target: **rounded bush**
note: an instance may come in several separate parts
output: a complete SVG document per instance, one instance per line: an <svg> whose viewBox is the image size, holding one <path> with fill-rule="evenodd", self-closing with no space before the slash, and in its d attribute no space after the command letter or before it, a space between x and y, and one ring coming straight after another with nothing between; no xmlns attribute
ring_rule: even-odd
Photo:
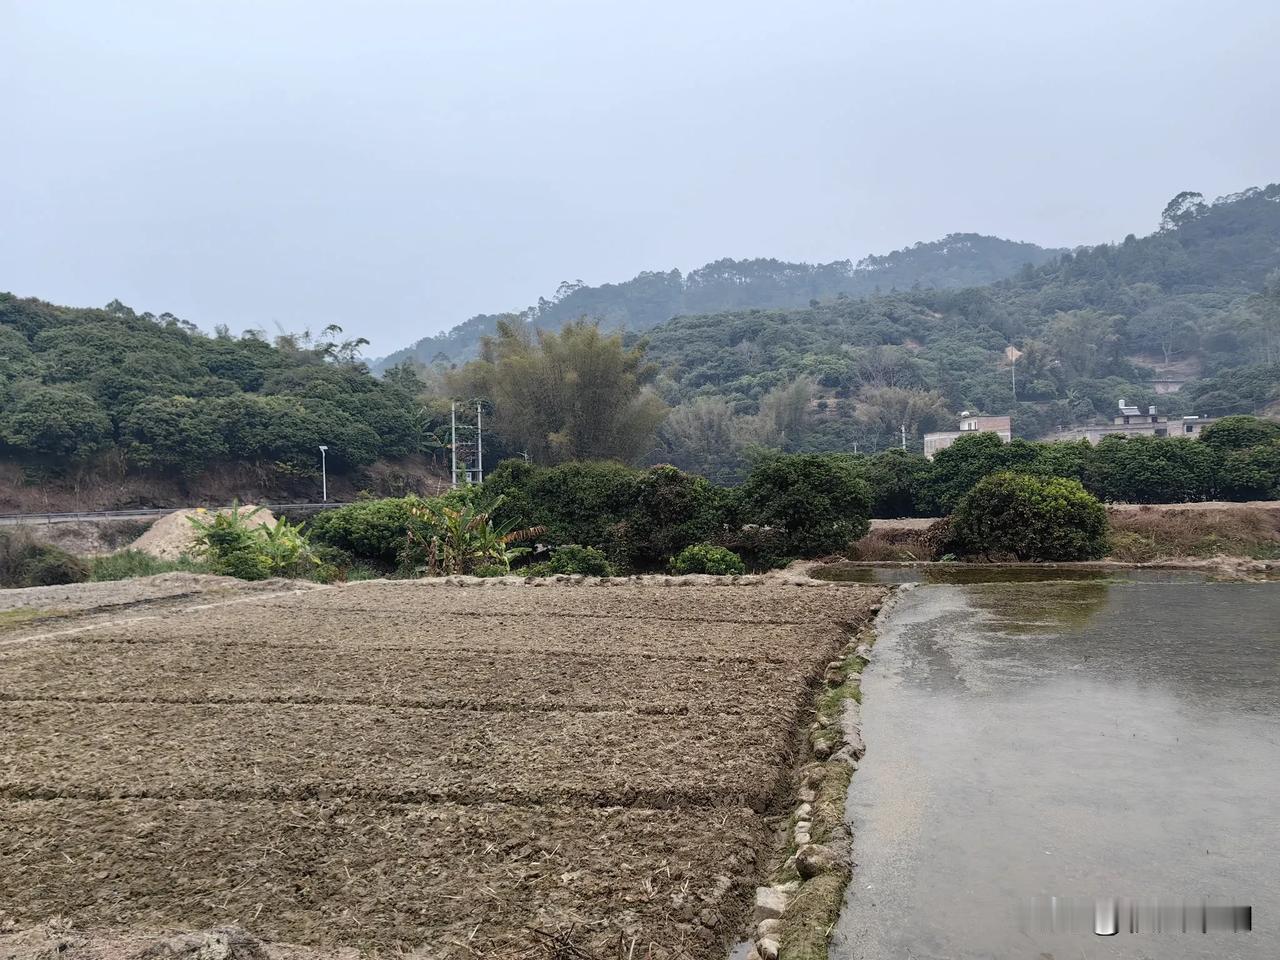
<svg viewBox="0 0 1280 960"><path fill-rule="evenodd" d="M547 575L567 574L597 576L616 576L616 570L604 553L596 548L576 545L567 545L555 549L549 561L539 566L545 566Z"/></svg>
<svg viewBox="0 0 1280 960"><path fill-rule="evenodd" d="M1280 440L1280 423L1247 415L1230 415L1222 418L1204 428L1199 437L1201 442L1219 451L1243 450Z"/></svg>
<svg viewBox="0 0 1280 960"><path fill-rule="evenodd" d="M817 557L841 551L868 532L871 503L871 489L860 476L852 458L841 455L805 454L767 454L757 461L746 481L735 493L739 520L743 523L779 529L783 532L782 555L762 558L768 566L780 566L792 559Z"/></svg>
<svg viewBox="0 0 1280 960"><path fill-rule="evenodd" d="M733 575L745 573L747 569L741 558L729 549L709 544L698 544L684 548L673 560L671 566L674 573L679 575L692 574Z"/></svg>
<svg viewBox="0 0 1280 960"><path fill-rule="evenodd" d="M963 557L996 559L1009 556L1021 561L1067 561L1103 558L1108 548L1108 524L1105 508L1075 480L999 471L982 479L962 498L952 518L949 551Z"/></svg>
<svg viewBox="0 0 1280 960"><path fill-rule="evenodd" d="M411 518L411 508L420 502L417 497L365 500L319 513L309 523L309 534L318 542L344 551L355 559L388 567L394 566Z"/></svg>

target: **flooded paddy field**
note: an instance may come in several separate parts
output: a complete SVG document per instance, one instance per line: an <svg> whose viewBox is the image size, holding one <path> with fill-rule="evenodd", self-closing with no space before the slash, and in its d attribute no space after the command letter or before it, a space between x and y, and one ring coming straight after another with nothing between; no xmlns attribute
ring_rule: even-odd
<svg viewBox="0 0 1280 960"><path fill-rule="evenodd" d="M1274 958L1280 952L1280 584L1208 582L1201 577L1139 570L1130 579L926 584L904 590L881 628L872 665L863 673L863 732L868 750L852 783L847 810L854 833L855 871L830 955L842 958L1169 958ZM1253 906L1253 933L1130 933L1125 913L1117 936L1040 931L1022 912L1032 897Z"/></svg>
<svg viewBox="0 0 1280 960"><path fill-rule="evenodd" d="M168 932L236 924L267 940L332 954L348 948L443 957L528 957L539 931L569 931L584 950L634 944L635 956L719 958L744 924L771 845L770 816L789 793L804 713L828 663L883 595L883 588L763 580L657 580L544 585L378 582L326 589L247 592L66 616L9 627L0 640L0 952L52 929L62 957L97 957L114 945Z"/></svg>

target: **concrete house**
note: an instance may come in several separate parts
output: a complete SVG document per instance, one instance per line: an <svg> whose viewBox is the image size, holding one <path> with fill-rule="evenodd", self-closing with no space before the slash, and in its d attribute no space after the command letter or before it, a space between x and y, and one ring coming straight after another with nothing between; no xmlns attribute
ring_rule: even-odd
<svg viewBox="0 0 1280 960"><path fill-rule="evenodd" d="M1095 445L1105 436L1169 436L1196 437L1205 427L1214 422L1216 418L1191 416L1174 419L1158 415L1156 407L1150 405L1145 413L1121 399L1119 403L1119 411L1110 424L1085 426L1062 431L1045 438L1051 441L1077 441L1084 439Z"/></svg>
<svg viewBox="0 0 1280 960"><path fill-rule="evenodd" d="M997 434L1005 444L1011 441L1011 416L975 416L966 411L962 413L958 431L934 432L925 434L923 451L926 458L931 459L940 450L950 446L960 437L971 433L992 432Z"/></svg>

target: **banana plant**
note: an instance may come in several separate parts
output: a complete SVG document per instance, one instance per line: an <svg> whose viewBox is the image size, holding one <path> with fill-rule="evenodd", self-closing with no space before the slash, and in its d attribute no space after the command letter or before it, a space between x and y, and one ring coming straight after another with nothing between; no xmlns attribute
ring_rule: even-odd
<svg viewBox="0 0 1280 960"><path fill-rule="evenodd" d="M470 573L483 566L498 566L509 572L512 561L527 552L528 548L514 545L535 538L546 531L542 526L517 529L514 521L494 525L492 513L502 501L500 497L483 510L472 504L451 506L438 500L429 500L410 508L411 520L407 532L405 559L416 573L432 576Z"/></svg>

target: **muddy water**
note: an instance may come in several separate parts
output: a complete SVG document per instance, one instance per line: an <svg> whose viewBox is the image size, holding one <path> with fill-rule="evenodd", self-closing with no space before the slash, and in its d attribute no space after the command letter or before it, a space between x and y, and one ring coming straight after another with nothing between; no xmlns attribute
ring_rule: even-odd
<svg viewBox="0 0 1280 960"><path fill-rule="evenodd" d="M1096 581L921 586L905 591L881 632L873 663L864 675L863 733L869 747L848 799L857 866L831 954L843 958L1269 958L1280 957L1280 585ZM1020 929L1020 903L1032 896L1162 898L1252 904L1254 931L1248 934L1046 934Z"/></svg>

